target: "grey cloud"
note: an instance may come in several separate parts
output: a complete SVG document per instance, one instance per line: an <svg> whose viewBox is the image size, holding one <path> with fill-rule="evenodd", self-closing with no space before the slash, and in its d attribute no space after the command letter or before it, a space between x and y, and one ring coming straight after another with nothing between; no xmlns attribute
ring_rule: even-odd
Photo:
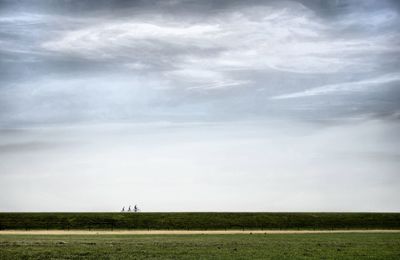
<svg viewBox="0 0 400 260"><path fill-rule="evenodd" d="M350 114L396 114L400 107L390 98L397 94L396 87L382 87L377 83L375 92L363 93L367 88L359 88L358 93L345 92L348 97L341 95L319 95L320 100L305 104L300 101L271 100L271 98L310 93L339 87L343 92L345 82L362 82L392 74L398 74L399 11L395 1L347 1L200 1L81 1L77 3L66 1L4 1L0 19L1 46L0 73L1 122L60 122L65 121L130 119L134 121L144 117L170 120L169 115L203 114L205 119L215 117L220 119L276 116L317 117L342 116L350 111L343 107L359 107ZM134 102L139 87L128 87L136 84L142 83L141 95L145 95L145 102ZM103 93L111 93L115 89L124 89L124 96L112 95L102 98ZM85 88L73 84L66 78L72 78ZM360 96L365 97L363 106L359 106ZM98 94L95 86L101 80ZM235 112L228 114L226 108L230 108ZM373 97L380 95L379 103ZM43 83L48 87L37 87ZM74 92L78 87L84 90Z"/></svg>
<svg viewBox="0 0 400 260"><path fill-rule="evenodd" d="M18 153L22 152L23 153L27 153L34 152L42 150L46 150L63 146L64 148L66 144L47 142L24 142L22 143L16 143L0 144L0 153L3 154Z"/></svg>

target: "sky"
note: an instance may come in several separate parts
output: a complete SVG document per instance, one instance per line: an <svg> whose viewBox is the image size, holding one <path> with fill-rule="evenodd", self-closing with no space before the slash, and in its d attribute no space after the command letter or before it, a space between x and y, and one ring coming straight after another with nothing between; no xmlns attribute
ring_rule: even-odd
<svg viewBox="0 0 400 260"><path fill-rule="evenodd" d="M400 2L395 0L293 0L289 1L189 0L80 0L0 0L0 211L119 211L122 207L136 204L144 211L323 211L400 212Z"/></svg>

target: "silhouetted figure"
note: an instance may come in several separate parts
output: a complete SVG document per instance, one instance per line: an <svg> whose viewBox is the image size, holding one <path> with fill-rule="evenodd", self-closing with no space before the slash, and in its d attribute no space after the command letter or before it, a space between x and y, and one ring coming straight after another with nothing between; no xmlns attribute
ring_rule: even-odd
<svg viewBox="0 0 400 260"><path fill-rule="evenodd" d="M125 212L125 208L124 205L121 212Z"/></svg>
<svg viewBox="0 0 400 260"><path fill-rule="evenodd" d="M129 212L131 212L131 206L129 206L128 211Z"/></svg>
<svg viewBox="0 0 400 260"><path fill-rule="evenodd" d="M134 211L135 213L139 211L139 207L138 209L137 205L134 206Z"/></svg>

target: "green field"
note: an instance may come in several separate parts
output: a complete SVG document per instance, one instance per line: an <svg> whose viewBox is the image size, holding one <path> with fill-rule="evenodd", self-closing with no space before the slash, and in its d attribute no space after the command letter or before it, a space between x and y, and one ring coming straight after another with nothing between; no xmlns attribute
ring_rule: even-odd
<svg viewBox="0 0 400 260"><path fill-rule="evenodd" d="M118 229L128 229L191 230L258 229L283 229L287 230L300 229L322 230L339 229L400 229L400 213L0 213L0 230L11 229L24 229L28 230L37 229L81 229L85 230L90 229L105 229L109 230Z"/></svg>
<svg viewBox="0 0 400 260"><path fill-rule="evenodd" d="M74 259L78 258L93 259L202 259L210 258L215 259L359 259L400 259L400 233L373 233L353 234L315 234L233 235L94 235L90 236L66 235L31 236L27 235L0 235L0 259Z"/></svg>

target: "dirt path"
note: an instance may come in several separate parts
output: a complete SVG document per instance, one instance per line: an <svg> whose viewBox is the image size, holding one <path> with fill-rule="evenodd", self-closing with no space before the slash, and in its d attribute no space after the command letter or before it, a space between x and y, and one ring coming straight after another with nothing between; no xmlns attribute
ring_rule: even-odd
<svg viewBox="0 0 400 260"><path fill-rule="evenodd" d="M194 230L123 230L110 231L102 230L94 230L90 231L86 230L69 230L71 231L63 230L30 230L26 231L22 230L1 230L0 235L153 235L173 235L180 234L178 235L193 234L309 234L332 233L400 233L400 230L317 230L250 230L245 231L241 230Z"/></svg>

